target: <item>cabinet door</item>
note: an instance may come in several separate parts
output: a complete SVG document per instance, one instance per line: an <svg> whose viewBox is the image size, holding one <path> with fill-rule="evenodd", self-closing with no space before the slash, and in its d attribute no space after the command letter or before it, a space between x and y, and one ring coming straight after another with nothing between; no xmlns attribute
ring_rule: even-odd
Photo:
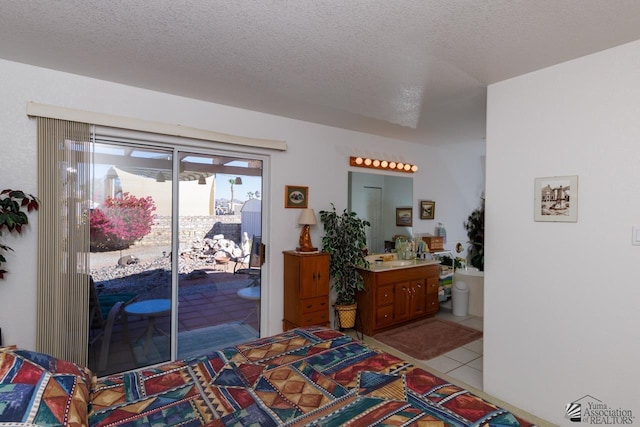
<svg viewBox="0 0 640 427"><path fill-rule="evenodd" d="M425 280L415 280L411 282L411 288L412 292L411 299L411 308L412 316L417 316L425 314L427 309L427 292Z"/></svg>
<svg viewBox="0 0 640 427"><path fill-rule="evenodd" d="M394 285L394 322L401 321L409 318L412 316L411 311L411 297L412 293L411 286L411 282L401 282Z"/></svg>
<svg viewBox="0 0 640 427"><path fill-rule="evenodd" d="M316 295L329 295L330 287L329 267L330 257L328 254L323 254L323 255L316 257L316 276L315 289Z"/></svg>
<svg viewBox="0 0 640 427"><path fill-rule="evenodd" d="M310 298L322 295L328 295L329 291L329 256L314 256L302 257L300 265L300 277L299 281L300 289L300 298Z"/></svg>

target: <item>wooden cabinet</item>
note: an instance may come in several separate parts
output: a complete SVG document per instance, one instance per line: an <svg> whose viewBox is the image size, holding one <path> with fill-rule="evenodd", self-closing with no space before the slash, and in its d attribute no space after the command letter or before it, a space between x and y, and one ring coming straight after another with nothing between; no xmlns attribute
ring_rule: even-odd
<svg viewBox="0 0 640 427"><path fill-rule="evenodd" d="M284 251L284 312L283 327L285 331L296 327L318 325L329 326L329 253L301 253L293 251Z"/></svg>
<svg viewBox="0 0 640 427"><path fill-rule="evenodd" d="M359 270L365 281L365 290L357 293L356 297L359 311L362 321L362 333L371 336L380 331L435 314L438 310L438 264L376 272L365 270Z"/></svg>
<svg viewBox="0 0 640 427"><path fill-rule="evenodd" d="M425 279L420 279L394 284L394 320L399 321L408 320L425 314L427 309L426 300L426 288Z"/></svg>

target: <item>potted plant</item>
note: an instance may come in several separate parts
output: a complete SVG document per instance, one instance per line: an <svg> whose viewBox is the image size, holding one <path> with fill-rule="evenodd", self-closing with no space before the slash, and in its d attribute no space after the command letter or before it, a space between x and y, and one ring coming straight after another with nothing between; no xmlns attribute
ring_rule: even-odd
<svg viewBox="0 0 640 427"><path fill-rule="evenodd" d="M469 264L481 271L484 271L484 224L485 202L484 197L481 198L481 206L473 211L466 222L464 222L464 226L467 231L467 235L470 243L468 256Z"/></svg>
<svg viewBox="0 0 640 427"><path fill-rule="evenodd" d="M0 237L4 229L10 232L15 231L20 235L23 225L29 224L27 215L24 211L30 212L39 208L39 200L34 196L25 194L24 192L17 190L5 189L0 194ZM7 271L1 268L2 264L6 263L6 259L0 252L0 279L4 279L4 275ZM5 251L14 250L5 245L0 244L0 250Z"/></svg>
<svg viewBox="0 0 640 427"><path fill-rule="evenodd" d="M339 215L332 202L332 211L319 211L321 221L324 226L325 234L322 239L322 250L330 254L330 275L332 279L332 287L336 293L336 299L335 306L339 316L341 328L350 328L354 326L355 322L356 301L355 296L356 291L364 289L363 279L356 268L366 268L370 265L366 259L366 239L365 228L371 224L367 221L357 217L356 213L345 210Z"/></svg>

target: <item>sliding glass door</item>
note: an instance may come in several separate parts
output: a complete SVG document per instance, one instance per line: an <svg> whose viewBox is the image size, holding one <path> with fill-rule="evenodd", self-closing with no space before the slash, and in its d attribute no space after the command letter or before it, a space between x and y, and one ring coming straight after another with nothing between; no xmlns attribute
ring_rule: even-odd
<svg viewBox="0 0 640 427"><path fill-rule="evenodd" d="M178 152L181 175L189 178L180 180L178 195L178 233L180 260L178 283L177 356L183 358L259 337L260 273L260 260L251 254L260 247L261 223L262 162L245 158L193 152Z"/></svg>
<svg viewBox="0 0 640 427"><path fill-rule="evenodd" d="M223 155L210 150L199 151L118 141L97 140L93 144L91 170L92 207L90 213L91 243L90 263L91 279L89 365L99 376L170 360L173 356L186 357L259 336L261 261L262 161L242 156Z"/></svg>
<svg viewBox="0 0 640 427"><path fill-rule="evenodd" d="M89 366L100 375L169 360L171 352L172 279L173 269L171 260L172 236L171 230L173 204L171 180L174 150L97 141L94 145L91 165L90 256L89 260L91 276Z"/></svg>

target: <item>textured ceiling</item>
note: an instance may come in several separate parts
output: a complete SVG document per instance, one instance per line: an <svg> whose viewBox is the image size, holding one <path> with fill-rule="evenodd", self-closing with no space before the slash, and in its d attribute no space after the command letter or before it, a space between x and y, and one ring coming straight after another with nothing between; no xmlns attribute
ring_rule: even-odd
<svg viewBox="0 0 640 427"><path fill-rule="evenodd" d="M165 0L143 1L119 0L2 0L0 4L0 58L11 60L228 105L423 143L434 143L445 129L464 128L459 137L481 139L484 135L486 85L640 38L640 0L213 0Z"/></svg>

